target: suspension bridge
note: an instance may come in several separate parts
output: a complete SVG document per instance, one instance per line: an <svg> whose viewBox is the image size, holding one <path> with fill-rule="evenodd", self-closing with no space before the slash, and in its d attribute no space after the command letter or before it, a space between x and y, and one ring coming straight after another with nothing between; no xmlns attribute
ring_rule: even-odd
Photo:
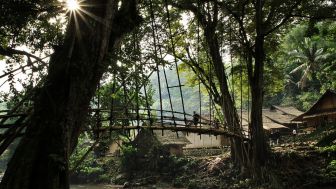
<svg viewBox="0 0 336 189"><path fill-rule="evenodd" d="M160 43L161 43L153 10L150 11L151 18L152 38L154 53L154 58L151 59L151 63L157 67L149 74L156 73L157 84L159 99L159 109L154 109L150 106L147 86L135 80L135 90L131 92L126 85L127 77L114 71L113 76L113 86L111 92L111 96L122 90L124 107L117 107L112 97L109 109L104 109L101 105L101 98L98 94L96 101L96 106L88 111L90 122L84 127L83 131L90 131L99 136L102 133L117 131L125 131L146 129L155 130L170 130L178 134L178 130L187 133L193 133L215 135L222 135L228 137L237 137L249 141L248 132L244 130L241 123L240 128L233 128L226 125L225 120L217 116L220 112L216 107L212 95L208 88L209 98L209 111L205 112L201 102L201 83L206 82L213 83L212 78L212 67L210 63L208 65L209 73L208 82L200 77L198 84L199 108L198 113L190 114L186 113L183 91L183 85L181 80L177 57L175 50L175 45L171 29L170 16L167 4L166 6L167 22L169 30L168 33L173 56L173 65L175 66L177 83L171 84L167 78L165 63L160 64L158 60L165 62ZM27 101L32 98L32 92L27 94L19 103L10 110L0 111L0 156L16 138L21 137L25 134L25 128L29 125L30 113L33 112L32 108L24 109L23 104ZM140 76L148 79L151 75L146 75L144 65L147 63L140 60L136 60L134 66L134 71ZM176 111L172 101L171 90L174 88L178 89L180 97L180 104L182 112ZM163 109L163 96L165 90L169 101L169 110ZM197 54L199 54L200 29L197 26ZM145 105L139 103L139 96L141 90L144 93ZM139 51L139 47L134 43L134 51ZM162 87L162 77L165 88ZM232 79L232 92L234 85ZM118 89L114 84L118 83ZM38 85L43 85L41 81ZM132 107L127 107L130 103ZM197 65L199 61L197 57Z"/></svg>
<svg viewBox="0 0 336 189"><path fill-rule="evenodd" d="M94 133L99 136L100 136L104 133L116 131L125 131L146 129L153 130L170 130L177 133L180 131L187 133L193 133L215 135L222 135L228 137L235 137L242 138L245 140L249 140L247 136L237 133L245 133L243 132L234 132L225 125L221 124L218 120L210 120L204 116L200 115L192 115L180 112L173 112L175 116L174 117L165 115L161 116L148 116L147 114L133 113L128 113L125 115L123 111L112 111L105 109L90 109L89 113L91 116L93 124L88 124L87 127L82 131L89 131ZM12 109L11 111L2 111L0 117L0 156L15 139L21 137L25 134L25 130L29 117L29 113L14 113ZM148 110L142 109L146 111L161 111L167 113L172 113L171 111L157 110L152 109Z"/></svg>

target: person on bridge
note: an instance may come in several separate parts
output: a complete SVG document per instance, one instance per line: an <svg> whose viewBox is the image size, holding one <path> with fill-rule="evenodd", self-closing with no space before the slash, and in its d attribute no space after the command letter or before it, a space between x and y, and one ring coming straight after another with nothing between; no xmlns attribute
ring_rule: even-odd
<svg viewBox="0 0 336 189"><path fill-rule="evenodd" d="M216 118L215 117L213 125L214 129L219 129L219 125L220 123L218 119Z"/></svg>
<svg viewBox="0 0 336 189"><path fill-rule="evenodd" d="M200 119L200 115L195 112L197 111L194 111L193 114L193 123L196 127L198 124Z"/></svg>

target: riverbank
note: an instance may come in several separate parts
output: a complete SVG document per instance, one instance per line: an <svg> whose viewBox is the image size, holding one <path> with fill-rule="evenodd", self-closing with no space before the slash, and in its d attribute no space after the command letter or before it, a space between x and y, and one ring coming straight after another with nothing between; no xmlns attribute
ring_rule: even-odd
<svg viewBox="0 0 336 189"><path fill-rule="evenodd" d="M214 156L176 157L172 156L170 157L152 156L139 160L131 156L126 159L122 159L114 157L105 157L97 160L97 166L104 169L103 175L99 175L103 182L125 188L190 188L194 189L213 188L238 189L300 189L313 188L326 189L336 188L336 156L335 158L336 147L334 141L323 147L318 146L319 141L325 141L324 136L329 137L330 129L326 133L319 131L315 134L307 135L297 138L295 142L288 140L280 145L274 146L270 149L269 159L263 172L263 179L255 180L242 173L232 164L229 152Z"/></svg>
<svg viewBox="0 0 336 189"><path fill-rule="evenodd" d="M160 167L161 171L145 170L133 170L127 173L111 174L110 184L122 186L125 188L191 188L238 188L242 189L253 188L275 189L288 188L326 188L336 186L336 177L333 177L328 170L329 163L325 160L325 155L316 148L297 144L295 147L278 147L274 148L271 158L272 163L268 164L264 181L259 182L240 174L231 162L230 157L226 154L218 156L198 157L190 157L186 158L172 157L169 161L165 159L166 167Z"/></svg>

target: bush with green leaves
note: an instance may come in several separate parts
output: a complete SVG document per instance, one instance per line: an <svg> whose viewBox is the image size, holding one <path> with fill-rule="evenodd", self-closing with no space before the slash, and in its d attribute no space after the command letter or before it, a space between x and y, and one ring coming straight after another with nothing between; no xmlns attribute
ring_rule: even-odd
<svg viewBox="0 0 336 189"><path fill-rule="evenodd" d="M73 172L72 179L78 182L101 182L100 177L100 175L103 175L105 171L98 163L93 151L91 151L86 157L78 166ZM69 162L70 160L70 170L74 168L78 163L86 152L88 151L92 144L92 141L87 136L83 135L79 138L78 144L75 150L71 156Z"/></svg>
<svg viewBox="0 0 336 189"><path fill-rule="evenodd" d="M328 171L330 176L335 177L336 177L336 160L332 160L327 167L327 171Z"/></svg>
<svg viewBox="0 0 336 189"><path fill-rule="evenodd" d="M138 165L137 152L138 150L130 144L127 144L121 147L121 169L126 173L133 170L137 170L138 169Z"/></svg>
<svg viewBox="0 0 336 189"><path fill-rule="evenodd" d="M336 157L336 145L332 145L330 146L322 147L320 150L321 152L326 154L330 157Z"/></svg>

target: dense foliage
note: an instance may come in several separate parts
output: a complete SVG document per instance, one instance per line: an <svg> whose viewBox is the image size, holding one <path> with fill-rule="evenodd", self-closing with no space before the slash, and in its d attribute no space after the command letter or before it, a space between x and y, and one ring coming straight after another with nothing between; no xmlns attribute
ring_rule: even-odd
<svg viewBox="0 0 336 189"><path fill-rule="evenodd" d="M79 138L79 147L73 156L78 159L88 147L80 136L84 130L102 126L106 127L116 124L126 125L131 122L127 118L119 122L112 120L114 114L101 114L101 109L111 109L121 106L123 111L122 115L128 117L138 109L153 106L168 109L169 105L182 103L185 96L190 99L185 102L188 110L197 110L204 102L210 110L212 99L220 108L225 122L231 130L238 133L239 122L237 108L250 108L251 100L251 119L250 128L252 153L245 149L243 139L237 137L232 140L232 156L238 166L250 168L255 176L260 177L268 155L262 124L262 105L267 106L271 104L294 105L302 110L307 109L325 90L336 87L335 80L335 22L327 20L335 18L335 2L327 0L315 0L251 1L239 0L217 1L152 1L118 0L104 1L86 0L94 6L83 6L84 9L73 12L64 10L65 1L54 0L12 1L1 1L0 9L0 60L5 65L4 72L0 77L10 90L2 94L2 100L7 101L11 98L8 107L15 107L16 102L26 98L23 110L34 107L24 137L0 186L17 184L17 188L28 186L33 187L37 182L38 188L68 188L68 158L75 147ZM174 68L178 74L180 69L191 74L186 77L190 84L199 88L187 88L183 97L179 81L167 81L166 72L167 68ZM93 133L89 140L102 139L99 151L106 151L110 138L101 138L100 133ZM92 155L88 154L92 161L80 168L86 175L101 171L94 168ZM152 99L154 95L150 82L152 73L157 75L155 83L158 94L155 104ZM109 119L109 123L101 123L100 118ZM180 109L170 106L170 109L186 112ZM126 153L134 153L133 149L126 149ZM89 110L94 109L86 121ZM161 81L164 74L166 86ZM178 85L177 90L173 90L173 85ZM94 95L97 87L101 89ZM161 92L166 87L167 93ZM20 160L24 155L25 161Z"/></svg>
<svg viewBox="0 0 336 189"><path fill-rule="evenodd" d="M280 92L282 97L281 103L285 105L293 105L303 110L307 110L327 89L336 89L336 84L333 78L334 78L336 73L335 70L336 63L335 59L336 53L336 45L335 41L336 37L336 23L333 21L326 21L322 22L318 22L312 25L308 23L302 23L299 25L293 26L283 38L280 45L279 50L275 59L277 67L283 71L282 84L283 82L284 90ZM314 32L310 32L312 29Z"/></svg>

